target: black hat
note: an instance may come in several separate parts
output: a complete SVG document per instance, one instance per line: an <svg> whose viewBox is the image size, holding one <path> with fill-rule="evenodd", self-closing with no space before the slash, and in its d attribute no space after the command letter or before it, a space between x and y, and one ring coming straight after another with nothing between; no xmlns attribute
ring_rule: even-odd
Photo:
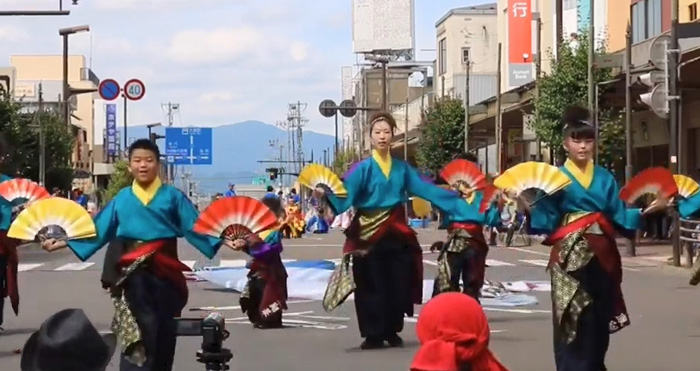
<svg viewBox="0 0 700 371"><path fill-rule="evenodd" d="M101 335L89 320L82 309L65 309L51 316L41 325L40 329L32 334L27 341L22 352L21 371L104 371L111 360L116 347L117 340L114 334Z"/></svg>

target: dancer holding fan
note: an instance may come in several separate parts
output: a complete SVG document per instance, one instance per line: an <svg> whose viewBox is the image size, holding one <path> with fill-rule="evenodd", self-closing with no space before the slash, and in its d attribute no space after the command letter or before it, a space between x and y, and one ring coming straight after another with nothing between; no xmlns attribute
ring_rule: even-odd
<svg viewBox="0 0 700 371"><path fill-rule="evenodd" d="M405 162L391 157L390 148L396 124L394 118L388 113L376 113L370 120L369 130L374 149L371 157L361 162L342 182L328 169L314 173L305 168L299 176L300 183L315 190L316 197L326 196L335 215L341 214L351 207L355 208L356 214L350 226L345 233L347 237L343 250L344 256L331 278L324 300L324 308L329 311L342 304L351 293L355 292L355 303L361 336L366 340L360 345L362 349L382 348L385 342L394 347L403 346L403 341L397 334L403 330L404 314L413 315L413 305L422 303L422 252L414 231L406 225L403 205L407 200L409 194L425 199L449 214L459 212L459 195L423 181L415 169ZM353 263L350 270L350 258Z"/></svg>
<svg viewBox="0 0 700 371"><path fill-rule="evenodd" d="M592 161L595 145L595 129L589 122L589 113L585 108L571 107L565 113L563 119L564 147L569 155L566 163L559 169L543 163L524 163L511 168L494 181L495 185L523 198L530 207L532 229L548 235L545 244L552 245L549 267L551 276L554 331L554 352L557 371L605 371L605 359L611 334L630 324L621 290L622 274L621 259L615 240L616 232L629 234L638 228L641 213L639 209L626 209L625 204L618 194L618 183L608 170L594 165ZM624 188L620 195L628 197L628 203L636 195L656 191L666 196L676 192L671 173L667 172L656 179L637 177L633 181L635 185ZM645 212L657 210L666 206L668 202L665 197L658 197ZM529 195L522 193L534 187L537 191Z"/></svg>
<svg viewBox="0 0 700 371"><path fill-rule="evenodd" d="M242 310L248 317L254 327L262 329L282 327L282 311L287 309L287 273L281 259L282 245L277 216L281 211L281 200L277 197L265 197L260 201L242 196L235 196L215 201L202 213L192 229L196 232L231 241L235 250L244 252L253 258L249 265L248 281L240 297L240 305Z"/></svg>
<svg viewBox="0 0 700 371"><path fill-rule="evenodd" d="M178 260L177 238L183 236L197 249L209 258L213 258L222 243L220 238L201 235L192 231L192 227L199 214L184 193L172 186L162 184L158 176L160 165L160 151L156 144L147 139L138 139L128 149L129 169L134 178L133 185L121 190L114 198L95 218L96 236L88 239L68 240L49 238L42 243L45 250L54 251L68 246L80 260L85 261L105 245L110 243L106 254L102 281L110 288L116 313L111 328L120 338L122 353L120 370L172 370L176 343L176 322L174 318L179 316L187 301L188 291L183 271L190 269ZM232 242L225 242L232 248Z"/></svg>
<svg viewBox="0 0 700 371"><path fill-rule="evenodd" d="M9 298L14 314L19 315L19 296L17 276L18 272L18 260L17 247L21 241L8 237L7 232L12 221L22 209L32 202L49 197L49 193L43 187L29 180L20 178L12 179L0 173L0 287L5 289L0 294L0 335L4 332L3 326L4 318L4 309L5 297Z"/></svg>
<svg viewBox="0 0 700 371"><path fill-rule="evenodd" d="M465 154L446 165L440 174L441 178L463 197L458 203L461 213L446 216L442 227L446 228L448 232L447 242L436 242L431 249L439 249L438 266L438 274L435 280L433 296L449 291L460 291L460 277L463 282L463 292L478 301L480 293L484 280L486 260L488 252L488 246L483 234L483 225L498 226L500 222L498 209L494 204L494 199L498 197L500 192L488 183L487 179L474 162L467 160L469 154Z"/></svg>

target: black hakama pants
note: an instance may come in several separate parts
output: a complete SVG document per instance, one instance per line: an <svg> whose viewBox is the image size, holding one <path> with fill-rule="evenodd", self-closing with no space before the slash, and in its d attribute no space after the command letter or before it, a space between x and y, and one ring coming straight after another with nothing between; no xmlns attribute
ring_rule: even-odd
<svg viewBox="0 0 700 371"><path fill-rule="evenodd" d="M410 248L405 242L387 235L381 239L369 249L367 254L362 256L354 255L352 270L356 287L354 293L356 310L361 337L373 340L380 341L387 339L399 333L403 330L405 314L413 315L413 309L411 285L412 279L416 273Z"/></svg>
<svg viewBox="0 0 700 371"><path fill-rule="evenodd" d="M450 269L450 285L458 291L460 287L460 279L463 283L462 292L473 298L478 302L482 283L474 279L477 254L478 252L473 248L469 248L457 253L449 252L445 252L448 265Z"/></svg>
<svg viewBox="0 0 700 371"><path fill-rule="evenodd" d="M180 316L182 311L186 304L187 299L183 292L170 281L156 276L145 268L138 268L127 277L124 286L124 295L141 331L142 340L146 353L146 363L141 367L128 361L122 353L120 363L120 371L171 371L173 367L177 336L177 323L175 318Z"/></svg>
<svg viewBox="0 0 700 371"><path fill-rule="evenodd" d="M581 288L591 296L592 302L582 312L578 326L577 336L572 343L567 343L564 337L558 332L559 326L555 323L554 330L554 350L556 371L606 371L605 360L610 341L610 322L614 315L614 302L615 285L609 274L604 270L598 259L594 257L586 266L574 272L570 272L571 276L580 282Z"/></svg>

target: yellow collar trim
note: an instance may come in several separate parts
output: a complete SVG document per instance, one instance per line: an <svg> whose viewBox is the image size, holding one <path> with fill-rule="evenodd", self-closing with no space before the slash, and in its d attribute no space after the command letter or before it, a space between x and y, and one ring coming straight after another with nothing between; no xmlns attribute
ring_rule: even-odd
<svg viewBox="0 0 700 371"><path fill-rule="evenodd" d="M587 164L585 170L583 171L572 161L569 159L567 159L564 165L565 167L583 187L584 189L588 189L592 183L594 172L594 165L592 161Z"/></svg>
<svg viewBox="0 0 700 371"><path fill-rule="evenodd" d="M377 150L373 150L372 154L372 158L373 158L380 168L383 174L388 178L391 170L392 164L392 158L390 154L388 154L385 158L381 156Z"/></svg>
<svg viewBox="0 0 700 371"><path fill-rule="evenodd" d="M145 188L144 188L135 181L132 184L132 190L134 194L144 205L148 205L152 200L159 189L162 185L162 182L158 176L154 181Z"/></svg>

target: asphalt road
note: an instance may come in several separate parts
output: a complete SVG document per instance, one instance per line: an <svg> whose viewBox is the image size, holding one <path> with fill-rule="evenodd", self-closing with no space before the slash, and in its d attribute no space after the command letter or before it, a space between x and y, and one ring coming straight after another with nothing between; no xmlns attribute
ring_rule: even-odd
<svg viewBox="0 0 700 371"><path fill-rule="evenodd" d="M359 351L360 340L351 302L332 313L325 313L318 302L292 302L285 316L286 329L260 331L253 329L242 316L237 307L237 294L218 290L206 283L190 283L189 307L215 307L226 316L231 336L225 344L236 354L230 365L232 370L344 371L359 370L406 371L417 346L414 330L414 319L408 319L403 335L406 342L405 348L374 351ZM698 370L693 354L700 347L700 292L687 285L687 273L661 266L657 263L640 259L627 259L625 263L624 290L633 325L614 336L608 358L608 369L620 371L685 371ZM6 334L0 337L0 370L19 370L19 357L13 350L22 347L29 334L37 329L43 320L61 308L82 307L100 330L108 331L113 311L108 296L100 289L99 280L102 255L98 254L89 263L81 263L68 252L46 253L29 249L21 253L20 291L22 295L20 317L15 317L6 309ZM492 330L491 348L506 366L515 371L543 371L554 370L551 351L551 315L549 311L549 293L531 293L539 298L540 305L515 309L501 308L486 308ZM534 245L529 247L505 249L491 248L487 280L548 280L543 266L548 253L544 246ZM337 231L328 235L307 237L297 240L285 240L284 259L339 259L342 237ZM175 370L186 371L205 369L194 360L201 339L185 338L179 340ZM245 261L245 256L231 251L223 251L218 265L239 266ZM196 251L184 243L181 249L181 259L191 265L200 259ZM426 246L443 234L433 231L420 231L420 242ZM435 274L435 255L425 254L426 277ZM185 316L202 317L206 312L188 311ZM107 370L118 370L117 362Z"/></svg>

